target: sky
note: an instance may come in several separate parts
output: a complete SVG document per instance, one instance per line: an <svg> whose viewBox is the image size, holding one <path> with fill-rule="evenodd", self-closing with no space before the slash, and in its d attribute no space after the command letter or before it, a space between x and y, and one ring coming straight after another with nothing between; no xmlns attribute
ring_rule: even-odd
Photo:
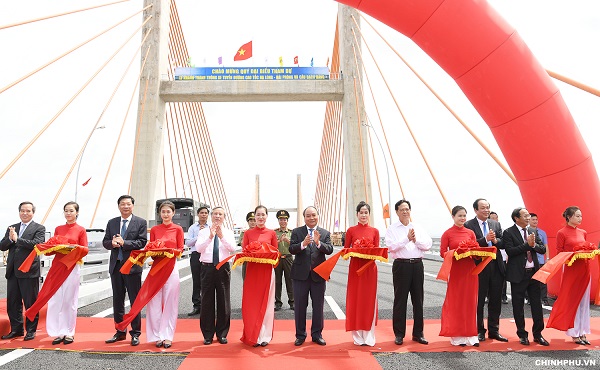
<svg viewBox="0 0 600 370"><path fill-rule="evenodd" d="M106 128L94 131L81 163L79 184L91 177L89 185L78 190L81 225L103 228L108 219L118 214L116 199L127 190L137 109L135 85L139 68L139 56L134 56L141 37L138 32L116 57L62 113L0 181L3 200L0 210L0 226L18 221L17 203L27 199L37 204L36 220L41 222L89 132L97 124ZM313 203L325 108L325 103L210 103L202 104L235 224L245 225L244 216L252 207L255 174L261 174L261 202L271 208L295 208L296 174L302 174L302 194L304 206ZM308 0L300 2L223 0L218 2L176 1L191 60L197 66L215 66L220 55L226 65L235 65L232 59L239 46L253 40L253 58L243 63L255 66L276 66L280 55L288 66L297 54L302 66L314 58L315 66L323 66L331 55L338 4L328 0ZM473 217L470 205L477 197L486 197L504 225L510 226L510 211L523 203L516 186L382 42L363 21L362 30L417 137L451 205L464 205ZM519 32L543 67L600 89L600 3L595 0L494 0L488 2ZM102 64L140 26L140 15L0 95L0 124L5 133L0 151L0 170L6 168L11 161L61 109ZM143 1L132 0L119 5L1 30L0 88L140 9ZM451 225L451 218L371 60L365 56L365 65L401 177L406 197L413 203L413 217L436 237ZM499 158L503 158L488 128L451 78L406 37L367 17L405 59L424 77ZM556 81L599 167L600 149L593 139L599 137L600 99ZM104 2L67 0L45 1L0 2L0 26ZM44 223L50 231L63 222L61 206L74 198L76 167ZM124 123L124 132L92 225L91 220L119 131ZM136 58L113 102L103 113L107 101L131 57ZM467 161L480 169L479 176L488 180L484 186L472 180L464 167ZM381 205L373 202L373 222L382 232L385 227L380 217ZM370 122L380 125L369 94L365 98ZM380 148L374 148L382 183L387 184ZM392 200L401 199L399 186L391 181ZM532 161L544 160L524 151L524 157ZM379 198L375 178L372 179L375 200ZM133 93L135 101L127 117L127 108ZM274 228L277 222L272 214L267 224ZM383 199L389 198L384 184Z"/></svg>

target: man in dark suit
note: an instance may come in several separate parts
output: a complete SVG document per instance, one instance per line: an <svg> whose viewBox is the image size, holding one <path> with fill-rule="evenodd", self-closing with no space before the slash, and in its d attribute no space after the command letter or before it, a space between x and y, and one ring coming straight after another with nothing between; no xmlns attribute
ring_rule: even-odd
<svg viewBox="0 0 600 370"><path fill-rule="evenodd" d="M23 320L23 304L27 310L37 299L39 290L40 262L38 255L34 260L29 271L25 273L17 270L37 244L43 243L45 239L45 227L32 221L35 211L35 206L30 202L22 202L19 206L19 215L21 222L8 227L4 237L0 242L0 250L9 251L6 265L7 293L7 312L10 320L11 330L8 334L2 336L1 339L10 339L24 335ZM26 333L24 340L31 340L35 338L39 315L32 321L27 318L25 327Z"/></svg>
<svg viewBox="0 0 600 370"><path fill-rule="evenodd" d="M324 324L324 298L326 287L326 281L312 270L326 260L325 256L330 254L334 251L330 241L330 233L326 230L317 226L319 214L315 207L309 206L303 212L305 226L295 228L291 234L289 252L295 256L291 271L291 275L294 294L294 303L296 334L295 346L299 346L303 344L307 336L306 329L306 317L309 293L312 301L312 320L311 333L312 341L320 345L327 345L322 336L322 332Z"/></svg>
<svg viewBox="0 0 600 370"><path fill-rule="evenodd" d="M505 270L505 266L500 249L502 241L502 230L499 222L489 219L490 211L490 205L486 199L480 198L473 203L473 207L476 215L474 219L467 221L464 226L470 229L475 233L479 246L483 248L495 246L497 248L495 260L488 264L478 276L479 281L477 315L478 337L478 341L485 341L484 308L486 298L489 298L488 307L488 338L504 342L509 341L499 333L499 320L501 312L502 291L504 282ZM476 261L477 264L481 261Z"/></svg>
<svg viewBox="0 0 600 370"><path fill-rule="evenodd" d="M129 258L131 250L138 250L144 248L147 242L147 221L132 214L134 206L134 198L129 195L124 195L118 198L118 205L121 216L108 221L102 246L111 251L109 266L113 295L114 323L122 322L125 312L124 301L126 292L132 306L141 287L141 281L142 267L134 264L129 274L121 274L120 270L124 263ZM141 333L141 317L139 313L131 323L131 345L136 347L139 343L139 337ZM117 331L113 337L104 342L112 343L126 339L126 332Z"/></svg>
<svg viewBox="0 0 600 370"><path fill-rule="evenodd" d="M528 333L525 329L524 306L525 293L527 292L530 299L533 322L533 337L535 342L545 346L550 345L542 336L544 324L539 281L531 278L539 268L539 264L537 254L545 254L546 248L537 234L528 227L530 216L527 209L520 207L513 210L511 216L515 224L503 232L503 247L508 255L507 269L506 276L511 285L513 312L518 335L520 339L520 344L529 345Z"/></svg>

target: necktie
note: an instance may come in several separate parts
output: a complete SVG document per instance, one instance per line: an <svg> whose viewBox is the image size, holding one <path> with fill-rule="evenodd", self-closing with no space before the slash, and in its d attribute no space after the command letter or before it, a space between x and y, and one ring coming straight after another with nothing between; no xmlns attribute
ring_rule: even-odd
<svg viewBox="0 0 600 370"><path fill-rule="evenodd" d="M128 220L124 219L122 222L121 232L120 234L123 239L124 240L127 228L127 224ZM123 261L123 256L122 245L119 249L118 254L118 260Z"/></svg>
<svg viewBox="0 0 600 370"><path fill-rule="evenodd" d="M533 262L532 258L531 251L528 250L527 253L527 261L529 262ZM523 234L525 242L527 243L527 233L525 227L523 230Z"/></svg>
<svg viewBox="0 0 600 370"><path fill-rule="evenodd" d="M310 246L314 245L313 240L312 242L313 237L313 233L314 229L310 228L309 231L310 236L311 240L310 244L309 244Z"/></svg>
<svg viewBox="0 0 600 370"><path fill-rule="evenodd" d="M487 224L488 223L484 221L482 224L483 224L483 229L484 237L486 237L488 233ZM491 241L488 241L487 244L488 246L492 246L492 245Z"/></svg>
<svg viewBox="0 0 600 370"><path fill-rule="evenodd" d="M214 266L217 266L219 263L219 238L215 235L214 239L213 248L213 262Z"/></svg>
<svg viewBox="0 0 600 370"><path fill-rule="evenodd" d="M21 238L27 226L25 223L21 223L20 228L18 235L19 238Z"/></svg>

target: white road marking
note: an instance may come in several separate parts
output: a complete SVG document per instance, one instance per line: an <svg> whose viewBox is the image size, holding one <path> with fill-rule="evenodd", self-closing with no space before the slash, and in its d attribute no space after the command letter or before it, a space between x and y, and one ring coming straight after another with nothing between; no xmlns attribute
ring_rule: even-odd
<svg viewBox="0 0 600 370"><path fill-rule="evenodd" d="M345 320L346 316L339 306L335 301L332 296L325 296L325 299L328 304L331 308L335 315L338 320Z"/></svg>
<svg viewBox="0 0 600 370"><path fill-rule="evenodd" d="M12 361L28 354L33 351L35 350L33 349L17 349L15 350L10 352L2 356L0 356L0 366L2 366Z"/></svg>

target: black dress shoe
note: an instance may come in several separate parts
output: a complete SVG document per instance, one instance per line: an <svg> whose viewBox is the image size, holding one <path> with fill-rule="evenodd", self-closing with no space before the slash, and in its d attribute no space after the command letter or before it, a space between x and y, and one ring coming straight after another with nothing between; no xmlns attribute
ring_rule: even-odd
<svg viewBox="0 0 600 370"><path fill-rule="evenodd" d="M65 337L63 341L63 342L65 345L72 344L74 341L74 337Z"/></svg>
<svg viewBox="0 0 600 370"><path fill-rule="evenodd" d="M172 345L172 341L171 343L167 343L166 340L163 344L163 347L166 349L170 348Z"/></svg>
<svg viewBox="0 0 600 370"><path fill-rule="evenodd" d="M255 347L255 348L261 345L260 343L257 343L252 346Z"/></svg>
<svg viewBox="0 0 600 370"><path fill-rule="evenodd" d="M7 339L11 339L16 337L20 337L24 335L24 333L23 332L19 333L10 331L12 332L8 333L10 334L4 335L0 338L5 340Z"/></svg>
<svg viewBox="0 0 600 370"><path fill-rule="evenodd" d="M107 340L105 340L105 343L110 344L110 343L114 343L118 341L122 341L126 339L126 333L118 332L113 336L113 337Z"/></svg>
<svg viewBox="0 0 600 370"><path fill-rule="evenodd" d="M488 338L496 340L503 342L508 342L508 339L502 336L501 334L497 333L490 333L488 336Z"/></svg>
<svg viewBox="0 0 600 370"><path fill-rule="evenodd" d="M581 338L579 338L582 343L583 341L583 344L587 345L591 345L591 344L587 339L585 335L581 336L579 337Z"/></svg>
<svg viewBox="0 0 600 370"><path fill-rule="evenodd" d="M275 306L274 311L279 311L283 308L281 306Z"/></svg>
<svg viewBox="0 0 600 370"><path fill-rule="evenodd" d="M394 343L397 345L402 345L403 343L403 338L401 337L395 337Z"/></svg>
<svg viewBox="0 0 600 370"><path fill-rule="evenodd" d="M132 346L136 346L140 344L139 337L140 336L132 336L131 343Z"/></svg>
<svg viewBox="0 0 600 370"><path fill-rule="evenodd" d="M260 345L261 347L265 347L270 343L266 342L261 342Z"/></svg>
<svg viewBox="0 0 600 370"><path fill-rule="evenodd" d="M204 345L208 345L212 344L213 340L212 338L210 339L205 339L203 343Z"/></svg>
<svg viewBox="0 0 600 370"><path fill-rule="evenodd" d="M222 344L227 344L228 342L227 338L223 337L219 337L221 338L218 338L219 343Z"/></svg>
<svg viewBox="0 0 600 370"><path fill-rule="evenodd" d="M201 312L200 308L194 308L191 312L186 315L189 316L195 316L200 314Z"/></svg>
<svg viewBox="0 0 600 370"><path fill-rule="evenodd" d="M540 337L534 338L534 342L535 342L541 345L545 346L549 346L549 342L546 340L541 336L538 336Z"/></svg>
<svg viewBox="0 0 600 370"><path fill-rule="evenodd" d="M299 346L302 345L305 341L305 339L303 339L297 338L294 343L295 346Z"/></svg>
<svg viewBox="0 0 600 370"><path fill-rule="evenodd" d="M156 347L159 348L163 347L164 342L162 341L157 341L156 343Z"/></svg>
<svg viewBox="0 0 600 370"><path fill-rule="evenodd" d="M36 332L27 332L23 340L26 341L33 340L35 338L36 334Z"/></svg>
<svg viewBox="0 0 600 370"><path fill-rule="evenodd" d="M523 337L519 339L520 344L525 345L530 345L530 343L527 337Z"/></svg>
<svg viewBox="0 0 600 370"><path fill-rule="evenodd" d="M65 338L66 337L58 337L56 338L52 341L52 345L57 345L61 343L62 343Z"/></svg>
<svg viewBox="0 0 600 370"><path fill-rule="evenodd" d="M485 333L479 333L478 336L478 341L481 342L485 341L486 340Z"/></svg>
<svg viewBox="0 0 600 370"><path fill-rule="evenodd" d="M418 342L418 343L426 345L429 343L423 336L419 337L413 336L412 339L412 341Z"/></svg>
<svg viewBox="0 0 600 370"><path fill-rule="evenodd" d="M322 338L313 338L312 341L313 342L317 344L322 346L326 345L326 341Z"/></svg>
<svg viewBox="0 0 600 370"><path fill-rule="evenodd" d="M466 344L464 343L460 344L459 345L459 346L464 347L466 347Z"/></svg>
<svg viewBox="0 0 600 370"><path fill-rule="evenodd" d="M473 346L477 347L481 346L480 345L478 342L473 345Z"/></svg>

